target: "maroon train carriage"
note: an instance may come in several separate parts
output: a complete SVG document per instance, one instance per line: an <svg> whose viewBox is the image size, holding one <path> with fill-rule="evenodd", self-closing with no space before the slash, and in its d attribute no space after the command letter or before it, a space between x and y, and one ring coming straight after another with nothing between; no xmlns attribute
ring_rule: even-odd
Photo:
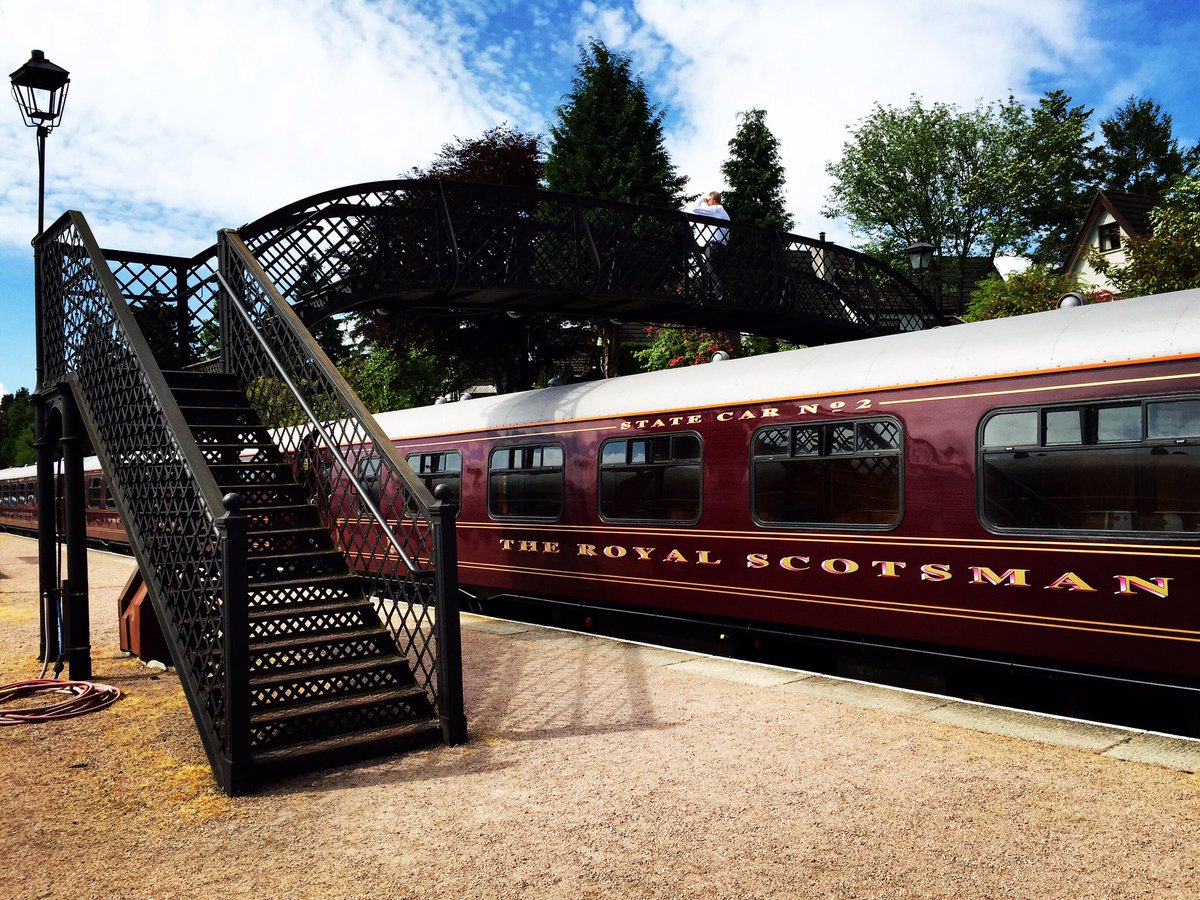
<svg viewBox="0 0 1200 900"><path fill-rule="evenodd" d="M85 516L89 541L95 545L118 548L127 547L128 541L117 511L115 499L108 493L107 482L97 457L86 457L84 461L85 476L86 506ZM0 470L0 529L33 536L37 535L36 465ZM61 482L57 494L60 498L63 494Z"/></svg>
<svg viewBox="0 0 1200 900"><path fill-rule="evenodd" d="M379 421L428 484L451 483L462 497L458 529L461 583L474 595L648 610L755 632L778 631L997 660L1052 671L1084 672L1189 687L1200 685L1200 290L947 328L384 414ZM369 483L373 460L359 459L359 474Z"/></svg>
<svg viewBox="0 0 1200 900"><path fill-rule="evenodd" d="M1200 291L1190 291L600 381L381 414L379 421L429 487L447 483L461 499L457 530L461 582L468 597L484 606L515 600L596 611L623 611L765 639L784 634L821 647L905 650L917 662L989 664L1002 680L1024 673L1084 675L1114 692L1137 684L1171 685L1191 721L1170 727L1197 731L1195 692L1200 684L1200 338ZM337 516L360 529L376 527L344 489L345 475L329 472ZM398 514L379 481L378 461L349 449L361 483L381 494L384 514ZM29 470L15 492L28 529ZM367 573L379 560L359 558L359 569Z"/></svg>

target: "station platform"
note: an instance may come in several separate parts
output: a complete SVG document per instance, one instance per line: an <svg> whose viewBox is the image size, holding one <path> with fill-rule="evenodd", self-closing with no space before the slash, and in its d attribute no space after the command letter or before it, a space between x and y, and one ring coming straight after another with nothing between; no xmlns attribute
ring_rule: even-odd
<svg viewBox="0 0 1200 900"><path fill-rule="evenodd" d="M216 789L176 676L126 657L118 650L116 599L134 564L126 557L91 552L93 679L120 686L125 697L109 709L60 723L6 728L0 736L0 820L10 824L0 832L0 896L463 898L714 900L765 898L1195 898L1200 880L1200 749L1195 741L996 708L925 694L478 616L462 617L469 742L317 772L271 785L257 795L228 799ZM37 626L35 541L0 534L0 681L34 677Z"/></svg>
<svg viewBox="0 0 1200 900"><path fill-rule="evenodd" d="M575 646L579 651L726 682L787 693L991 734L1063 747L1115 758L1191 772L1200 771L1200 740L1185 737L1010 708L788 668L702 654L484 616L462 614L462 628L497 637Z"/></svg>

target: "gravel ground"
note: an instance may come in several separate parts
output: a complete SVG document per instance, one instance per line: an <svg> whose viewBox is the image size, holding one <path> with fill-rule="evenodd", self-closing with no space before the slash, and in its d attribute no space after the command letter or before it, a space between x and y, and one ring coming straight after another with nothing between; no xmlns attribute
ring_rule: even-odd
<svg viewBox="0 0 1200 900"><path fill-rule="evenodd" d="M169 897L706 898L862 897L1195 898L1200 894L1200 778L1180 771L994 735L665 667L657 650L613 650L595 639L532 630L510 635L464 630L465 680L471 742L277 783L256 796L229 800L216 791L177 680L122 656L117 647L115 597L133 565L129 559L93 552L91 562L94 679L118 685L127 695L111 709L66 722L0 729L0 897ZM37 676L36 549L34 541L0 534L0 683Z"/></svg>

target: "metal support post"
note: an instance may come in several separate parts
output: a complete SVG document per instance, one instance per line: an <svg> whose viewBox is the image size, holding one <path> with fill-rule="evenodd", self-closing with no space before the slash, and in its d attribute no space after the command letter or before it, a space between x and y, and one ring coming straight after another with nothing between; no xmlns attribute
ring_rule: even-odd
<svg viewBox="0 0 1200 900"><path fill-rule="evenodd" d="M58 570L57 521L58 509L54 465L57 441L47 435L48 417L45 398L37 394L33 395L37 486L38 520L37 525L39 569L40 627L39 661L57 660L60 650L60 631L58 599L59 581Z"/></svg>
<svg viewBox="0 0 1200 900"><path fill-rule="evenodd" d="M86 501L83 454L84 432L82 421L69 390L64 388L60 394L63 405L64 497L67 566L68 580L63 601L69 675L74 681L91 679L89 593L87 562Z"/></svg>
<svg viewBox="0 0 1200 900"><path fill-rule="evenodd" d="M250 754L249 615L249 597L246 561L248 518L242 511L245 501L241 494L231 493L223 497L226 513L217 520L216 525L222 546L222 611L225 712L225 789L231 795L245 794L254 788Z"/></svg>
<svg viewBox="0 0 1200 900"><path fill-rule="evenodd" d="M468 738L463 695L461 631L458 589L455 519L458 507L450 498L450 489L445 484L437 486L433 495L440 501L430 510L436 550L435 573L437 595L434 599L436 606L435 630L437 635L438 713L444 743L451 746L465 743Z"/></svg>

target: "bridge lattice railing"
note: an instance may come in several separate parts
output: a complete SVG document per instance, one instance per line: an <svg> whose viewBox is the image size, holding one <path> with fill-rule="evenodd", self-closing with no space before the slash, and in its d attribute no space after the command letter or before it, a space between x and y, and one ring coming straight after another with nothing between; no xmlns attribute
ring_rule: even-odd
<svg viewBox="0 0 1200 900"><path fill-rule="evenodd" d="M249 691L244 667L226 663L246 656L245 553L244 518L230 511L169 389L154 354L105 257L80 212L65 213L35 244L44 371L41 389L68 385L86 421L172 654L216 777L227 790L236 791L249 763L248 728Z"/></svg>
<svg viewBox="0 0 1200 900"><path fill-rule="evenodd" d="M238 233L278 291L308 323L344 310L372 306L540 310L582 318L634 320L749 331L811 344L946 324L931 299L888 265L834 243L691 214L520 188L423 180L397 180L349 186L308 197L239 228ZM157 351L160 344L186 364L213 357L220 348L216 246L189 259L113 250L105 251L121 289Z"/></svg>

